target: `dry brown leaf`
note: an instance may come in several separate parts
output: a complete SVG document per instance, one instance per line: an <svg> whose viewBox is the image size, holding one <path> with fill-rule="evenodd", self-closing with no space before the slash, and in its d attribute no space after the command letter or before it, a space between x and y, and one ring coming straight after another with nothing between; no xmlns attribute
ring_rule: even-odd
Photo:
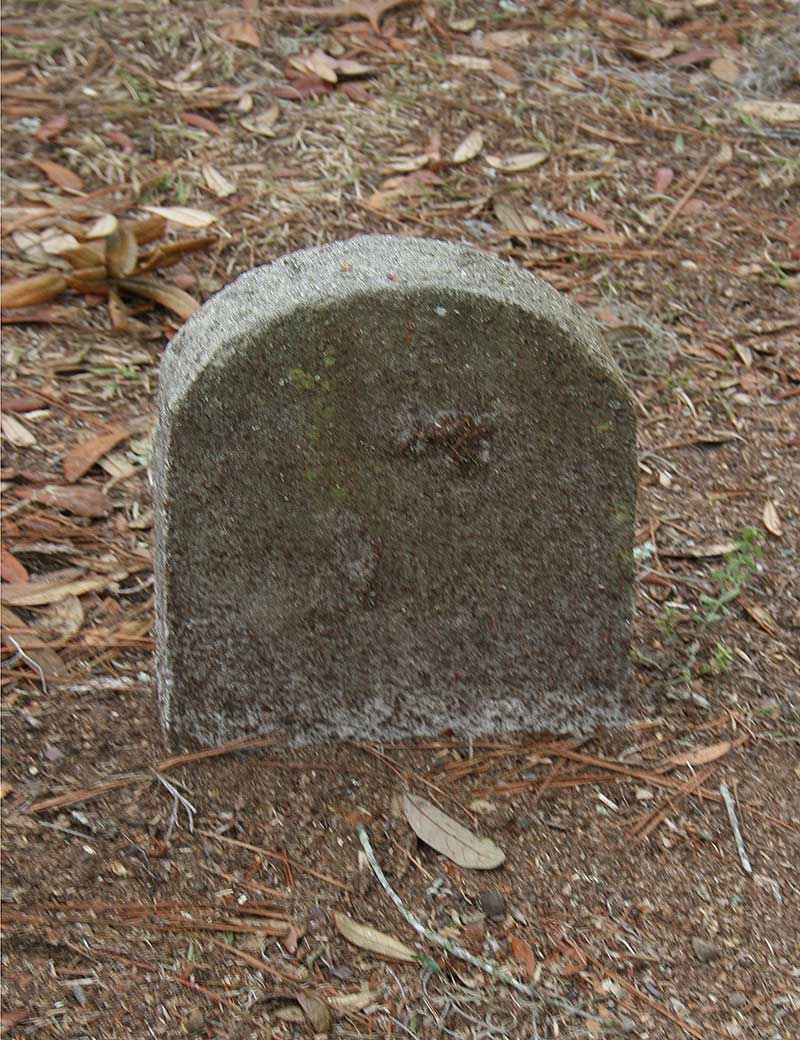
<svg viewBox="0 0 800 1040"><path fill-rule="evenodd" d="M501 199L496 199L493 204L494 214L503 228L513 234L526 235L530 232L536 230L541 226L535 218L509 200Z"/></svg>
<svg viewBox="0 0 800 1040"><path fill-rule="evenodd" d="M0 310L31 306L48 302L56 298L66 290L66 281L63 275L58 272L48 272L2 286L0 290Z"/></svg>
<svg viewBox="0 0 800 1040"><path fill-rule="evenodd" d="M369 75L375 72L374 67L366 65L351 59L336 59L336 70L340 75L350 77L359 77Z"/></svg>
<svg viewBox="0 0 800 1040"><path fill-rule="evenodd" d="M455 164L460 164L468 161L474 158L481 152L484 142L484 138L481 130L472 130L461 142L454 151L451 162Z"/></svg>
<svg viewBox="0 0 800 1040"><path fill-rule="evenodd" d="M447 60L449 64L464 68L471 71L490 71L491 67L491 61L487 58L483 58L470 55L450 55Z"/></svg>
<svg viewBox="0 0 800 1040"><path fill-rule="evenodd" d="M202 172L207 186L217 197L222 198L228 197L236 192L236 186L221 173L209 164L205 164L202 168Z"/></svg>
<svg viewBox="0 0 800 1040"><path fill-rule="evenodd" d="M494 869L505 861L505 853L488 838L480 838L444 813L431 803L420 797L406 793L403 799L403 811L411 827L421 840L462 867L472 869Z"/></svg>
<svg viewBox="0 0 800 1040"><path fill-rule="evenodd" d="M3 590L4 605L21 607L42 606L58 602L68 596L79 596L106 587L111 579L106 576L89 576L75 580L32 581L22 584L8 584Z"/></svg>
<svg viewBox="0 0 800 1040"><path fill-rule="evenodd" d="M138 245L135 235L129 227L119 224L116 229L109 235L106 241L106 260L109 273L114 277L123 277L133 273L136 268L138 256Z"/></svg>
<svg viewBox="0 0 800 1040"><path fill-rule="evenodd" d="M123 302L118 293L113 289L109 289L108 306L112 329L116 332L125 332L129 330L130 326L130 315L128 309Z"/></svg>
<svg viewBox="0 0 800 1040"><path fill-rule="evenodd" d="M736 108L743 113L762 120L767 123L780 124L794 122L800 122L800 103L779 101L757 101L742 101L737 103Z"/></svg>
<svg viewBox="0 0 800 1040"><path fill-rule="evenodd" d="M549 157L549 152L538 151L504 157L486 156L486 162L493 168L501 172L508 173L524 172L546 162Z"/></svg>
<svg viewBox="0 0 800 1040"><path fill-rule="evenodd" d="M378 999L378 992L367 989L363 989L357 992L334 995L328 999L328 1004L341 1014L350 1013L354 1011L359 1011L375 1003Z"/></svg>
<svg viewBox="0 0 800 1040"><path fill-rule="evenodd" d="M656 170L654 185L654 192L661 194L667 191L674 178L674 172L670 167L662 166Z"/></svg>
<svg viewBox="0 0 800 1040"><path fill-rule="evenodd" d="M750 605L743 601L742 606L748 615L765 631L773 637L777 637L777 627L773 618L765 608L756 604Z"/></svg>
<svg viewBox="0 0 800 1040"><path fill-rule="evenodd" d="M50 160L39 160L33 159L33 163L47 176L50 181L60 188L73 192L81 191L83 187L83 181L79 176L67 167Z"/></svg>
<svg viewBox="0 0 800 1040"><path fill-rule="evenodd" d="M0 578L3 582L21 584L29 581L29 576L27 571L23 564L10 552L4 546L0 550Z"/></svg>
<svg viewBox="0 0 800 1040"><path fill-rule="evenodd" d="M63 466L65 478L69 483L74 483L83 476L110 450L130 435L124 430L115 430L108 433L94 437L80 443L65 455L63 461Z"/></svg>
<svg viewBox="0 0 800 1040"><path fill-rule="evenodd" d="M104 249L105 243L101 241L97 246L93 247L83 244L62 254L63 258L67 260L73 268L80 270L104 265L105 259L105 253Z"/></svg>
<svg viewBox="0 0 800 1040"><path fill-rule="evenodd" d="M64 510L79 516L90 518L103 518L109 516L113 509L113 505L106 495L95 488L86 486L74 486L48 485L35 490L30 496L32 500L44 505L50 505L60 510Z"/></svg>
<svg viewBox="0 0 800 1040"><path fill-rule="evenodd" d="M324 1035L329 1033L334 1023L334 1016L328 1004L315 994L305 991L301 991L296 994L296 999L308 1021L313 1028L315 1036Z"/></svg>
<svg viewBox="0 0 800 1040"><path fill-rule="evenodd" d="M188 294L172 286L168 286L150 279L142 278L127 278L118 280L119 287L133 294L156 302L186 320L200 307L200 303Z"/></svg>
<svg viewBox="0 0 800 1040"><path fill-rule="evenodd" d="M729 59L721 57L711 61L709 69L713 76L722 82L732 85L736 83L741 73L737 65Z"/></svg>
<svg viewBox="0 0 800 1040"><path fill-rule="evenodd" d="M145 245L162 237L166 231L167 221L165 217L161 215L153 215L146 218L136 221L128 223L127 225L133 233L139 245Z"/></svg>
<svg viewBox="0 0 800 1040"><path fill-rule="evenodd" d="M343 913L335 911L333 916L337 928L345 938L354 945L383 957L395 960L410 962L416 959L415 952L398 940L369 926L355 921Z"/></svg>
<svg viewBox="0 0 800 1040"><path fill-rule="evenodd" d="M408 3L414 3L418 0L346 0L346 2L330 7L309 7L292 5L291 11L309 16L318 20L360 17L367 19L376 34L380 34L380 20L389 9Z"/></svg>
<svg viewBox="0 0 800 1040"><path fill-rule="evenodd" d="M0 429L4 438L11 444L16 447L29 447L36 444L36 436L14 416L3 413L0 416Z"/></svg>
<svg viewBox="0 0 800 1040"><path fill-rule="evenodd" d="M36 622L36 632L46 643L66 642L73 638L81 629L84 623L85 613L82 605L78 597L74 595L69 595L50 606L47 610Z"/></svg>
<svg viewBox="0 0 800 1040"><path fill-rule="evenodd" d="M514 935L511 938L511 952L513 957L523 968L527 977L532 979L537 980L539 974L539 970L534 953L529 943L524 938Z"/></svg>
<svg viewBox="0 0 800 1040"><path fill-rule="evenodd" d="M109 213L99 217L85 233L85 239L105 238L112 234L118 226L118 221L115 215Z"/></svg>
<svg viewBox="0 0 800 1040"><path fill-rule="evenodd" d="M482 41L482 45L488 49L511 49L528 46L530 39L530 34L528 30L520 29L510 29L493 31L485 34Z"/></svg>
<svg viewBox="0 0 800 1040"><path fill-rule="evenodd" d="M170 222L196 230L207 227L216 221L216 216L212 213L197 209L185 207L174 207L144 206L145 211L161 217Z"/></svg>
<svg viewBox="0 0 800 1040"><path fill-rule="evenodd" d="M681 752L669 757L665 762L676 765L688 765L699 766L713 762L727 754L731 749L731 742L726 740L707 746L695 748L687 752Z"/></svg>
<svg viewBox="0 0 800 1040"><path fill-rule="evenodd" d="M320 49L316 49L312 54L305 59L305 63L309 71L324 81L334 84L338 82L337 69L338 61Z"/></svg>
<svg viewBox="0 0 800 1040"><path fill-rule="evenodd" d="M782 537L783 532L777 508L772 501L767 500L764 507L762 517L764 526L769 533L776 537Z"/></svg>
<svg viewBox="0 0 800 1040"><path fill-rule="evenodd" d="M257 30L254 24L249 21L242 20L233 22L223 27L220 31L220 36L229 42L236 43L255 48L259 48L261 44L260 38Z"/></svg>
<svg viewBox="0 0 800 1040"><path fill-rule="evenodd" d="M241 126L246 130L257 135L271 138L275 137L275 132L274 127L280 113L280 109L277 102L271 105L269 109L259 114L246 119L241 119Z"/></svg>
<svg viewBox="0 0 800 1040"><path fill-rule="evenodd" d="M185 238L159 246L140 263L137 274L142 274L154 270L166 268L178 264L185 255L206 249L217 240L212 236L203 236L195 238Z"/></svg>
<svg viewBox="0 0 800 1040"><path fill-rule="evenodd" d="M40 241L41 248L45 254L52 256L57 256L79 247L79 244L76 238L71 234L62 232L55 229L42 235Z"/></svg>
<svg viewBox="0 0 800 1040"><path fill-rule="evenodd" d="M92 293L105 290L107 281L107 267L103 264L90 267L82 268L67 276L67 285L76 291Z"/></svg>

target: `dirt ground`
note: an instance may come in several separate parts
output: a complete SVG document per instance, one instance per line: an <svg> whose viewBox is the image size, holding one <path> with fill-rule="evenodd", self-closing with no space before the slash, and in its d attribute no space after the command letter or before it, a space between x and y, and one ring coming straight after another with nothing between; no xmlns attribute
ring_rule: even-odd
<svg viewBox="0 0 800 1040"><path fill-rule="evenodd" d="M800 1036L800 636L798 419L800 320L800 18L790 2L464 2L352 3L314 15L281 3L11 2L3 24L3 420L3 960L1 1034L24 1038L272 1037L573 1038L606 1036L786 1039ZM148 464L160 351L186 315L239 272L292 250L371 230L467 242L532 270L595 314L638 399L640 456L634 666L628 730L581 740L542 734L470 742L451 732L401 746L346 744L293 751L273 743L169 762L157 722L153 685ZM487 872L460 867L415 836L403 811L404 790L425 798L505 851L504 865ZM510 975L502 980L416 934L375 876L360 840L363 833L404 908L441 937ZM338 913L383 932L368 950ZM413 950L413 961L386 958L388 936Z"/></svg>

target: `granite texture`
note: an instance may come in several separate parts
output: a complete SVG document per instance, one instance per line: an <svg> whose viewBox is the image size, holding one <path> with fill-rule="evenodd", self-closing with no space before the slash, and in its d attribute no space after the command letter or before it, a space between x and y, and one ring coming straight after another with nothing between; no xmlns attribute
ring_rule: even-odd
<svg viewBox="0 0 800 1040"><path fill-rule="evenodd" d="M449 729L474 735L533 728L577 732L623 720L632 600L632 548L635 501L635 420L631 396L589 318L548 286L524 271L458 244L372 235L297 253L245 274L209 301L175 336L163 358L154 475L156 506L157 668L162 721L171 743L214 743L251 733L276 731L294 743L349 738L391 739Z"/></svg>

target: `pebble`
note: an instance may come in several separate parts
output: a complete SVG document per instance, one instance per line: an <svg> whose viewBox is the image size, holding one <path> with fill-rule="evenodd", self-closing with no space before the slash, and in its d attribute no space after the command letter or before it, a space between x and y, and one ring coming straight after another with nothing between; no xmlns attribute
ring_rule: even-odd
<svg viewBox="0 0 800 1040"><path fill-rule="evenodd" d="M506 910L506 901L504 897L496 892L486 891L479 894L479 904L484 913L490 918L494 920L500 920L505 916Z"/></svg>
<svg viewBox="0 0 800 1040"><path fill-rule="evenodd" d="M711 943L704 939L695 937L691 941L692 948L697 959L704 962L710 961L719 956L719 949L715 944Z"/></svg>

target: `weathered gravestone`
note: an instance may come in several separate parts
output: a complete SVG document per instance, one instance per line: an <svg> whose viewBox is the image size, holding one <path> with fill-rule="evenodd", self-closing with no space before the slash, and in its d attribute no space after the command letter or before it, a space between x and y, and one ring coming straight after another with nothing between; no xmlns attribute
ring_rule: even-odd
<svg viewBox="0 0 800 1040"><path fill-rule="evenodd" d="M376 235L303 251L247 273L205 305L174 338L163 360L155 473L158 670L163 723L170 738L213 742L275 729L297 743L328 738L396 738L454 728L469 735L539 727L575 731L621 720L629 638L635 479L633 406L624 382L589 320L545 284L519 269L456 244Z"/></svg>

